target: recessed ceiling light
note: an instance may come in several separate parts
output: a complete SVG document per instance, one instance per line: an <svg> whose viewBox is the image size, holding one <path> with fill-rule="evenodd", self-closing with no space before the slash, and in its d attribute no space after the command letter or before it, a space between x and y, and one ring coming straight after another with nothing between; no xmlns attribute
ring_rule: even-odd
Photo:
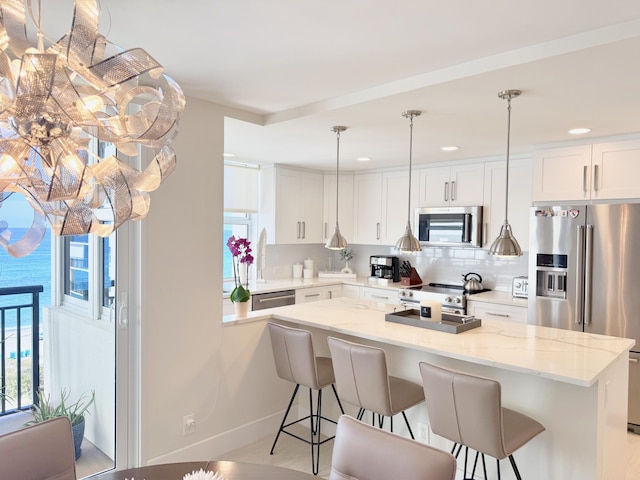
<svg viewBox="0 0 640 480"><path fill-rule="evenodd" d="M578 135L585 134L591 131L591 129L589 128L576 128L568 130L568 133L574 135Z"/></svg>
<svg viewBox="0 0 640 480"><path fill-rule="evenodd" d="M457 146L445 146L441 147L441 150L447 152L455 151L459 149L459 147Z"/></svg>
<svg viewBox="0 0 640 480"><path fill-rule="evenodd" d="M371 158L369 157L358 157L357 160L361 162L367 162L371 160Z"/></svg>
<svg viewBox="0 0 640 480"><path fill-rule="evenodd" d="M223 155L223 157L227 157L227 158L231 157L235 157L235 154L233 153L228 152L224 152Z"/></svg>

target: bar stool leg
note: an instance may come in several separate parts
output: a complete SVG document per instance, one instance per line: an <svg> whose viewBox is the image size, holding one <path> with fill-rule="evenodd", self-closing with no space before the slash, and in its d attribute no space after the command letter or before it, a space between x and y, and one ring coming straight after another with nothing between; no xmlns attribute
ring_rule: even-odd
<svg viewBox="0 0 640 480"><path fill-rule="evenodd" d="M283 430L287 417L294 401L300 386L299 384L296 384L288 406L285 413L278 431L271 449L269 454L273 455L275 447L279 438L280 434Z"/></svg>
<svg viewBox="0 0 640 480"><path fill-rule="evenodd" d="M513 457L513 455L509 455L509 457L508 457L511 463L513 469L516 476L517 480L522 480L520 474L516 465L515 460Z"/></svg>
<svg viewBox="0 0 640 480"><path fill-rule="evenodd" d="M335 384L331 384L334 394L340 409L341 413L343 414L345 413L341 402L338 396Z"/></svg>
<svg viewBox="0 0 640 480"><path fill-rule="evenodd" d="M405 411L401 411L403 416L409 432L412 439L415 440L415 438L409 423L406 415Z"/></svg>

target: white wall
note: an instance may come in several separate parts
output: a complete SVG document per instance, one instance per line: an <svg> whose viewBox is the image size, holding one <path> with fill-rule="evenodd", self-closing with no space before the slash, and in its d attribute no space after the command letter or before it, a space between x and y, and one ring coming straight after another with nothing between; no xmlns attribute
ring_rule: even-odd
<svg viewBox="0 0 640 480"><path fill-rule="evenodd" d="M141 464L215 458L230 450L276 431L280 416L290 393L288 384L277 379L264 323L223 327L221 322L222 302L222 257L223 153L224 123L223 110L211 103L189 98L175 144L178 160L177 169L158 190L152 193L151 211L142 226L141 378ZM196 433L183 437L183 416L194 413L196 420Z"/></svg>

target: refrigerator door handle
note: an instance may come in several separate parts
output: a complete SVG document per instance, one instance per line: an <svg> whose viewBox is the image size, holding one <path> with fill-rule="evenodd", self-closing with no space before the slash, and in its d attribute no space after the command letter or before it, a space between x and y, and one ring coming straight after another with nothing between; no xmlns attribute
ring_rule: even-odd
<svg viewBox="0 0 640 480"><path fill-rule="evenodd" d="M583 320L584 310L584 282L585 260L585 229L584 225L577 225L577 255L576 278L576 299L575 303L576 307L575 312L575 318L574 320L576 324L581 324Z"/></svg>
<svg viewBox="0 0 640 480"><path fill-rule="evenodd" d="M585 274L584 287L585 291L584 298L584 319L585 325L591 324L591 320L592 304L591 300L592 294L592 284L593 262L593 241L594 225L586 225L585 266Z"/></svg>

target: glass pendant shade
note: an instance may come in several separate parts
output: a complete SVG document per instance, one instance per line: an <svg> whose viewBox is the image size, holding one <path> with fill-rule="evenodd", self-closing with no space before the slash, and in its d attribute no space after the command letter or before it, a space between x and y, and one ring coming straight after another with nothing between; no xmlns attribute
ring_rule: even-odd
<svg viewBox="0 0 640 480"><path fill-rule="evenodd" d="M421 251L422 249L418 240L412 232L411 223L411 185L412 163L412 144L413 118L420 115L423 112L416 110L407 110L401 114L410 120L410 132L409 165L408 205L407 223L405 232L396 243L395 248L399 253L416 253Z"/></svg>
<svg viewBox="0 0 640 480"><path fill-rule="evenodd" d="M509 257L522 256L523 254L518 242L512 233L510 224L506 223L502 225L498 238L495 239L490 248L489 253L498 257Z"/></svg>
<svg viewBox="0 0 640 480"><path fill-rule="evenodd" d="M413 253L421 251L421 247L419 241L412 232L411 223L407 222L406 230L403 236L399 238L396 243L395 248L398 252L403 253Z"/></svg>
<svg viewBox="0 0 640 480"><path fill-rule="evenodd" d="M341 233L339 227L338 217L339 211L339 163L340 141L340 133L348 128L344 126L334 126L330 129L336 134L337 141L336 160L336 221L335 230L333 236L329 239L325 245L325 248L332 250L344 250L347 246L347 241Z"/></svg>
<svg viewBox="0 0 640 480"><path fill-rule="evenodd" d="M507 143L506 160L505 206L505 219L498 236L492 244L488 253L498 257L513 257L522 256L523 254L518 242L513 235L508 219L509 180L509 163L510 141L511 105L511 99L517 97L521 94L521 90L505 90L498 93L499 97L508 101Z"/></svg>

